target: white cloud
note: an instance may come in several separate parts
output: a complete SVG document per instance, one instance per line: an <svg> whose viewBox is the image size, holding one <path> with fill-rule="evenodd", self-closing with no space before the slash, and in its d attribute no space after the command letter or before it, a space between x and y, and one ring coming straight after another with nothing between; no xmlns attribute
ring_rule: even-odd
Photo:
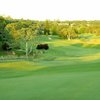
<svg viewBox="0 0 100 100"><path fill-rule="evenodd" d="M10 15L11 17L18 18L35 19L42 20L49 19L53 20L53 19L70 20L83 20L85 19L90 20L98 19L100 20L99 8L100 9L99 3L100 5L99 0L0 0L0 15Z"/></svg>

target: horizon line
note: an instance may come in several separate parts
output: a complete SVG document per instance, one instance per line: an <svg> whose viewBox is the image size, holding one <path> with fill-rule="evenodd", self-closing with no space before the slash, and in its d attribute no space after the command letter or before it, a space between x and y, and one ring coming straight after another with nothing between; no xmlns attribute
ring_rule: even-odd
<svg viewBox="0 0 100 100"><path fill-rule="evenodd" d="M19 19L18 20L24 19L22 20L31 20L44 21L48 20L49 21L100 21L100 19L64 19L56 18L52 19L48 18L43 19L31 18L18 17L13 17L9 15L0 14L0 16L7 18L8 17L12 19L17 19L15 20Z"/></svg>

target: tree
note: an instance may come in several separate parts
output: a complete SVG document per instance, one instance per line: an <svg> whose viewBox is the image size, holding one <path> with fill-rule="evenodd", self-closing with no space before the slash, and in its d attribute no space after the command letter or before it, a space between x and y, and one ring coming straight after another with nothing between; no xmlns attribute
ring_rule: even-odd
<svg viewBox="0 0 100 100"><path fill-rule="evenodd" d="M6 23L5 19L1 16L0 17L0 40L1 42L5 41L5 37L6 39L5 34L4 28L5 30Z"/></svg>
<svg viewBox="0 0 100 100"><path fill-rule="evenodd" d="M8 19L7 21L4 17L0 16L0 40L1 44L0 42L1 46L1 47L5 44L9 44L9 47L11 45L11 41L12 37L9 33L6 28L7 23L8 25ZM2 49L3 49L3 48L2 47Z"/></svg>
<svg viewBox="0 0 100 100"><path fill-rule="evenodd" d="M51 35L58 35L59 31L59 29L57 21L53 21L51 25L50 24L50 29Z"/></svg>
<svg viewBox="0 0 100 100"><path fill-rule="evenodd" d="M49 35L50 35L50 21L48 20L47 19L44 23L44 34Z"/></svg>
<svg viewBox="0 0 100 100"><path fill-rule="evenodd" d="M63 37L63 38L67 38L69 40L75 37L76 35L74 28L71 24L67 24L69 25L63 25L59 27L59 31L60 29L59 34L59 35Z"/></svg>
<svg viewBox="0 0 100 100"><path fill-rule="evenodd" d="M31 47L30 49L28 45L29 41L31 41L33 39L34 33L32 29L28 28L21 28L23 29L19 30L19 35L20 33L19 38L21 41L22 39L24 43L25 41L25 47L26 57L28 57L29 52L30 54Z"/></svg>

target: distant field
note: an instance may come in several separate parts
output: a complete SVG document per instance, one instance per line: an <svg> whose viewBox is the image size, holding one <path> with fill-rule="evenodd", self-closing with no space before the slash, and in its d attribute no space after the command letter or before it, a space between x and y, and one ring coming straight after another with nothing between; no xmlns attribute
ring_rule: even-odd
<svg viewBox="0 0 100 100"><path fill-rule="evenodd" d="M39 55L39 57L35 59L31 60L23 60L25 61L20 60L4 61L0 63L0 100L100 100L100 72L100 41L99 39L86 41L76 40L70 40L72 41L58 39L57 37L52 37L51 41L47 38L38 39L38 41L40 41L48 43L50 47L50 49L44 53Z"/></svg>

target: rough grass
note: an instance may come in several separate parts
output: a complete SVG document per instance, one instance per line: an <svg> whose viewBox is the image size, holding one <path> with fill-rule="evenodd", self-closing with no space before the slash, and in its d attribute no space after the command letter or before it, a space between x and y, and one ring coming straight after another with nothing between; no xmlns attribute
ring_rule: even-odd
<svg viewBox="0 0 100 100"><path fill-rule="evenodd" d="M98 41L97 45L95 42L88 43L91 41L86 42L86 41L77 40L67 41L68 40L55 39L58 37L53 37L52 40L47 40L49 39L45 37L41 39L40 39L43 43L43 41L49 44L50 48L49 50L42 54L40 54L38 58L28 61L16 61L6 62L0 63L0 100L100 100L100 92L99 94L100 88L100 51L99 47L100 45Z"/></svg>
<svg viewBox="0 0 100 100"><path fill-rule="evenodd" d="M0 66L1 64L0 68L7 69L5 68L9 69L22 70L22 71L25 70L37 70L43 68L43 66L39 66L35 63L27 61L21 61L17 62L13 62L1 63ZM20 65L20 66L19 67L19 65ZM21 65L22 65L22 66L21 67Z"/></svg>

